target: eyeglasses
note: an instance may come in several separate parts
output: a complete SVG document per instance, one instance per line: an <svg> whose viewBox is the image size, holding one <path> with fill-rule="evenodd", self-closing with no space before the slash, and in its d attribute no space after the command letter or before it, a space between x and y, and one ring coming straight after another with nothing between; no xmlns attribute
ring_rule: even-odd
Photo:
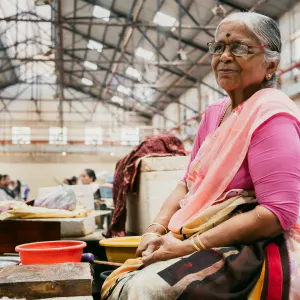
<svg viewBox="0 0 300 300"><path fill-rule="evenodd" d="M254 48L270 48L270 46L266 45L249 45L237 42L226 44L223 42L208 42L207 45L210 53L214 55L221 55L225 52L226 45L229 45L230 52L234 55L239 57L243 56L247 56L249 53L249 49Z"/></svg>

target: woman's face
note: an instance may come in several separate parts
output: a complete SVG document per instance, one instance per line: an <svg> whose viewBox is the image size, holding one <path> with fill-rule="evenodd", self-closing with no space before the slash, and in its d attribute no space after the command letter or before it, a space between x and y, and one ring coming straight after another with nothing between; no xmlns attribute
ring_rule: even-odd
<svg viewBox="0 0 300 300"><path fill-rule="evenodd" d="M9 176L8 176L4 179L2 179L2 184L7 187L12 183L10 182L12 182Z"/></svg>
<svg viewBox="0 0 300 300"><path fill-rule="evenodd" d="M87 185L87 184L91 184L93 182L92 177L89 177L87 173L85 172L87 171L83 171L80 176L80 177L82 184Z"/></svg>
<svg viewBox="0 0 300 300"><path fill-rule="evenodd" d="M214 72L217 83L222 88L228 93L237 90L243 90L249 87L261 86L264 79L268 73L268 67L270 63L266 63L264 59L264 49L258 48L250 48L248 56L240 57L234 56L230 51L229 46L226 46L223 55L213 55L211 64ZM215 42L224 42L225 44L229 44L233 42L240 42L249 45L260 45L260 43L253 33L248 29L246 25L241 22L231 21L228 20L221 24L215 36Z"/></svg>

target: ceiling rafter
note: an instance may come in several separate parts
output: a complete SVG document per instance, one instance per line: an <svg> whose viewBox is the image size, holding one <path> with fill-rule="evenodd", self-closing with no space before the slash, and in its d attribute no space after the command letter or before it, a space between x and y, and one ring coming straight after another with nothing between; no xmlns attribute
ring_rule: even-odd
<svg viewBox="0 0 300 300"><path fill-rule="evenodd" d="M64 90L72 88L93 97L95 103L101 102L104 106L112 105L130 111L135 109L134 101L144 106L135 111L149 120L157 110L162 115L165 115L161 112L167 103L176 102L194 111L191 107L186 106L178 100L180 93L189 87L197 86L201 83L223 95L221 91L203 82L201 78L206 69L197 77L195 70L208 62L205 55L200 56L202 52L207 52L207 48L200 39L200 45L196 36L201 31L211 36L212 26L202 24L201 18L191 8L195 1L171 0L177 4L179 9L179 26L175 26L180 31L171 31L170 27L156 26L153 22L144 20L134 15L133 10L122 8L115 4L117 0L108 1L92 0L73 0L71 6L66 7L67 14L63 14L64 1L53 0L54 5L61 1L62 8L53 6L55 19L47 20L37 14L34 9L28 12L22 12L7 18L8 29L12 24L16 25L19 21L32 22L31 26L37 29L41 27L38 22L48 22L59 29L59 34L52 36L56 38L56 47L50 46L43 40L42 29L32 41L42 46L48 46L50 51L55 52L57 83L62 93L62 102L67 100L71 106L72 101L63 97ZM131 32L136 29L140 32L138 45L146 40L157 52L157 62L153 62L159 72L157 81L148 81L147 72L143 73L141 82L127 75L125 71L119 69L119 64L127 64L132 66L144 64L141 60L135 62L134 49L129 51L126 47L130 40L130 36L125 32ZM18 62L17 57L11 57L7 59L11 67L2 62L6 57L0 57L0 71L4 73L9 72L8 76L0 86L0 90L20 82L32 87L33 92L35 86L47 81L43 80L28 79L28 82L20 81L21 75L15 73L22 63L43 61L27 55ZM128 87L151 87L155 92L156 102L147 103L135 94L131 97L124 96L125 100L129 98L133 101L129 101L123 106L113 102L109 99L111 95L118 95L117 89L118 83L122 83L124 79ZM185 50L192 49L199 51L198 60L177 64L174 51L167 51L165 46L172 41L178 41L179 47ZM98 70L89 70L82 64L88 57L89 51L88 47L82 47L82 40L87 40L92 39L103 44L103 51L97 55L97 60L90 60L98 65ZM100 20L93 16L84 16L88 6L97 4L110 10L111 14L110 21ZM233 0L212 1L214 5L226 5L227 9L244 11L251 9L246 2ZM111 25L112 31L115 26L123 26L120 36L115 42L106 34ZM78 85L78 81L85 75L94 79L95 86L88 86ZM93 28L97 26L104 26L104 32L103 36L95 38L91 36ZM0 49L5 51L20 44L28 45L29 39L22 41L17 41L11 46ZM182 24L182 18L185 14L195 25L190 26ZM166 4L166 9L168 3L163 0L157 0L156 11L160 11L161 6ZM188 39L181 34L184 29L190 29ZM1 111L7 111L8 104L1 99L3 106ZM74 100L84 104L81 97L76 98L76 92L73 96ZM96 74L99 70L105 72L104 79ZM111 51L104 52L107 49L113 49L113 59L109 58ZM157 32L157 40L150 34L153 31ZM43 63L50 65L53 60L49 59ZM129 2L138 6L139 0ZM71 68L67 68L67 62L72 62ZM37 63L33 63L33 68L39 67ZM150 62L146 62L144 67L147 71L147 66ZM67 39L71 45L62 42ZM85 113L93 114L93 110ZM267 1L259 0L260 4ZM53 88L56 85L48 83ZM80 48L76 47L81 41ZM112 77L116 82L111 83ZM73 33L71 39L69 32ZM163 81L162 85L156 83ZM266 10L262 7L262 11Z"/></svg>
<svg viewBox="0 0 300 300"><path fill-rule="evenodd" d="M152 116L155 114L159 114L160 115L165 119L175 124L177 123L173 121L173 120L166 117L155 105L146 103L140 100L134 96L132 95L126 97L130 98L143 106L147 109L153 109L156 111L152 111L151 117ZM96 99L103 104L107 104L107 103L116 105L116 103L111 101L105 100L103 99L99 101L99 97L97 96L96 95ZM107 94L114 95L112 94L117 92L117 90L116 89L112 90L113 89L109 89ZM136 110L137 113L142 115L143 117L145 113L144 111ZM88 92L87 92L83 88L83 92L86 93L95 95L89 90ZM80 76L76 75L73 73L70 75L73 76L79 79L80 79ZM65 70L66 73L69 73L69 71ZM133 105L131 109L135 109ZM187 108L191 109L190 107ZM186 104L181 104L184 105Z"/></svg>
<svg viewBox="0 0 300 300"><path fill-rule="evenodd" d="M123 51L120 47L123 39L124 34L126 33L127 28L126 24L122 29L121 33L117 42L116 48L114 50L113 54L112 61L109 66L109 69L111 69L113 65L113 61L114 61L116 57L118 52L121 53L123 53ZM108 78L109 74L107 71L103 82L103 83L100 88L99 94L99 98L103 96L103 92L106 87L106 82ZM126 17L126 21L127 23L130 19L130 17L129 17L133 12L137 4L137 1L139 0L134 0L131 6L130 11L127 18ZM126 49L123 50L126 51ZM119 49L121 50L118 50Z"/></svg>
<svg viewBox="0 0 300 300"><path fill-rule="evenodd" d="M177 71L173 70L165 66L161 65L156 67L158 67L158 68L176 76L181 77L186 75L183 71L175 70ZM70 28L66 26L63 26L63 30L64 29L71 32L73 31L77 34L83 37L88 40L91 37L89 37L75 28ZM194 83L201 83L201 80L198 80L194 77L189 75L185 77L187 78L186 79ZM104 44L102 45L107 45L112 48L115 48L115 46L106 42L96 39L92 38L97 42ZM127 50L126 53L127 54L131 56L132 55L134 55L135 54ZM204 83L207 87L214 89L214 88ZM119 51L120 51L120 49L116 49Z"/></svg>
<svg viewBox="0 0 300 300"><path fill-rule="evenodd" d="M66 87L68 87L78 91L82 93L90 95L93 98L97 101L98 100L98 96L92 92L88 91L86 91L78 86L77 86L70 84L66 84ZM104 101L108 104L110 104L122 109L123 109L126 111L132 111L132 107L129 107L124 104L125 105L121 105L117 103L113 102L109 100L106 100L108 101ZM143 117L149 120L153 119L152 118L152 115L146 113L141 111L135 111L137 112Z"/></svg>
<svg viewBox="0 0 300 300"><path fill-rule="evenodd" d="M172 101L182 105L183 106L190 110L194 112L198 112L195 109L185 104L180 102L176 96L171 94L168 94L168 96ZM134 79L135 78L130 77L125 74L117 72L115 75L116 75L123 78L127 80L129 80L133 83L140 83L139 81ZM78 62L81 63L81 58L67 52L69 51L65 50L65 54L66 54ZM106 67L105 67L98 65L99 69L102 70L109 72L111 74L112 74L112 70ZM158 88L151 88L156 91L161 92ZM156 108L155 105L152 104L151 107ZM66 72L70 72L71 71L65 70ZM90 72L89 70L88 72ZM73 71L72 73L74 73Z"/></svg>
<svg viewBox="0 0 300 300"><path fill-rule="evenodd" d="M158 31L158 32L164 35L168 38L170 37L171 38L177 41L179 41L179 37L175 34L173 33L169 30L161 29L160 26L155 27L157 28L146 28L153 31L159 30ZM194 42L194 41L187 39L181 37L181 42L185 43L187 45L199 50L207 52L206 51L208 50L206 46L203 46ZM120 18L127 19L129 15L129 21L134 22L135 22L132 15L131 17L130 14L127 14L115 9L111 9L111 12L116 16ZM89 0L82 0L84 1L92 5L93 5L93 1ZM110 9L107 7L106 7L106 8ZM138 28L141 26L137 27Z"/></svg>
<svg viewBox="0 0 300 300"><path fill-rule="evenodd" d="M224 93L210 85L204 82L200 79L199 80L195 78L186 72L178 68L177 67L175 72L175 70L171 70L168 68L160 68L166 70L164 71L169 71L175 75L179 77L183 77L188 80L198 84L201 83L206 86L223 96L225 95ZM139 32L143 35L146 39L158 53L164 57L164 59L168 61L168 59L161 52L158 48L154 43L140 27L138 27ZM184 38L180 40L190 46L202 51L206 52L208 51L207 47L202 47L204 46L197 45L192 41L186 41ZM117 16L120 17L124 18L128 18L131 14L125 14L114 9L110 11ZM169 32L161 31L160 31L177 40L179 40L179 38L170 31ZM90 0L84 0L84 1L89 3L93 5ZM131 18L130 16L130 21L135 21L132 16ZM168 95L168 93L164 93L164 95ZM118 46L116 46L117 50ZM129 54L132 55L134 54Z"/></svg>

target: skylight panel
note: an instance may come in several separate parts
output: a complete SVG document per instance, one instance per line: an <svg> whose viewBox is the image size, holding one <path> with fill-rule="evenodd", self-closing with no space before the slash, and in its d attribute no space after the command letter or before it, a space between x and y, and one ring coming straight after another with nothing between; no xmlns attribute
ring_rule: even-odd
<svg viewBox="0 0 300 300"><path fill-rule="evenodd" d="M98 69L97 65L88 61L85 61L84 64L84 66L88 68L93 70L97 70Z"/></svg>
<svg viewBox="0 0 300 300"><path fill-rule="evenodd" d="M176 18L170 16L166 14L161 12L157 12L153 20L153 22L159 25L163 26L170 27L174 26L176 22Z"/></svg>
<svg viewBox="0 0 300 300"><path fill-rule="evenodd" d="M135 51L135 55L140 58L148 60L151 60L153 58L154 54L154 53L150 51L140 47L138 47Z"/></svg>
<svg viewBox="0 0 300 300"><path fill-rule="evenodd" d="M81 80L82 84L89 86L92 86L93 85L93 81L90 80L86 78L82 78Z"/></svg>
<svg viewBox="0 0 300 300"><path fill-rule="evenodd" d="M126 69L126 74L130 76L139 80L141 80L141 75L138 70L130 66Z"/></svg>
<svg viewBox="0 0 300 300"><path fill-rule="evenodd" d="M117 87L117 91L127 95L129 96L131 93L131 89L126 87L122 85L120 85Z"/></svg>
<svg viewBox="0 0 300 300"><path fill-rule="evenodd" d="M98 42L93 40L89 40L87 47L92 50L96 50L100 53L101 52L103 48L103 44L102 44Z"/></svg>
<svg viewBox="0 0 300 300"><path fill-rule="evenodd" d="M97 5L95 5L93 11L93 16L97 18L102 19L105 21L109 21L110 13L110 11L104 8Z"/></svg>
<svg viewBox="0 0 300 300"><path fill-rule="evenodd" d="M112 102L117 103L121 105L125 104L124 103L124 99L120 97L116 96L113 96L111 99Z"/></svg>

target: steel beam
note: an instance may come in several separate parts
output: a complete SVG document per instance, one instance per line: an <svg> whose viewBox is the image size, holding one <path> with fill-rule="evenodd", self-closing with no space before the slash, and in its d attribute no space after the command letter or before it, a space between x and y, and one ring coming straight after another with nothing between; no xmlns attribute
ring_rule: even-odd
<svg viewBox="0 0 300 300"><path fill-rule="evenodd" d="M114 27L123 27L126 25L119 22L114 22L110 21L109 23L99 20L87 21L93 19L90 17L85 17L86 21L81 21L77 19L71 18L67 18L61 23L76 25L87 25L91 24L93 26L106 26L108 25ZM178 30L179 26L175 25L171 26L165 26L154 24L150 22L140 21L134 22L128 22L127 26L132 28L143 27L151 29L151 30L168 31L173 28ZM57 21L48 20L42 19L27 19L8 17L6 18L0 18L0 21L13 22L46 23L57 24ZM187 25L182 24L180 29L187 30L216 30L216 26ZM177 35L171 36L175 39L179 39ZM122 18L124 17L119 17Z"/></svg>
<svg viewBox="0 0 300 300"><path fill-rule="evenodd" d="M55 27L55 43L57 50L55 67L56 65L57 75L57 84L59 88L59 112L61 128L63 128L63 113L64 91L64 77L63 56L63 40L62 19L63 21L62 12L62 1L58 0L56 0L55 5L57 7L56 11L53 7L53 13L55 13L55 15L54 19L56 20Z"/></svg>
<svg viewBox="0 0 300 300"><path fill-rule="evenodd" d="M0 92L9 87L17 84L21 82L17 80L18 81L15 81L3 84L0 84Z"/></svg>
<svg viewBox="0 0 300 300"><path fill-rule="evenodd" d="M173 70L170 69L165 66L158 66L160 69L165 71L171 74L176 75L180 77L185 75L185 73L181 71L177 71ZM88 36L76 29L74 28L64 27L62 28L68 31L73 32L83 37L87 40L91 39ZM115 48L116 48L118 52L122 50L119 48L117 49L115 45L109 44L107 43L97 39L93 39L96 41L103 44L103 45ZM195 83L199 82L200 81L191 76L187 76L187 78L186 79ZM130 56L134 55L134 53L127 51L125 53Z"/></svg>
<svg viewBox="0 0 300 300"><path fill-rule="evenodd" d="M165 119L171 122L173 122L174 121L170 119L165 116L157 107L152 104L149 104L142 101L133 96L134 95L129 96L123 95L127 98L129 98L140 104L146 108L147 109L151 109L153 114L158 114L162 116ZM117 104L111 101L105 100L102 99L100 102L105 105L106 104L112 104L116 105ZM115 90L108 90L108 94L113 95L117 91ZM82 91L84 93L92 94L91 91L84 91L86 90ZM138 114L144 113L138 110L137 111ZM75 76L75 74L71 74L72 76L77 77L79 76ZM134 105L130 108L133 110L134 109ZM117 105L117 106L122 108L125 106L121 106ZM97 99L99 99L98 96L95 95ZM187 105L179 103L182 105L185 106ZM194 110L189 107L187 106L189 109ZM67 72L66 69L65 72Z"/></svg>
<svg viewBox="0 0 300 300"><path fill-rule="evenodd" d="M78 91L82 93L90 95L96 101L98 101L98 99L97 95L93 94L92 92L86 91L82 89L77 86L72 85L70 84L66 84L66 87L68 87ZM129 107L125 105L123 106L117 103L113 102L110 100L106 100L105 103L112 105L113 105L127 111L132 111L132 107ZM150 120L151 118L152 120L152 115L144 112L139 111L135 111L143 117Z"/></svg>
<svg viewBox="0 0 300 300"><path fill-rule="evenodd" d="M158 25L150 26L150 27L146 25L145 27L149 28L151 30L158 30L159 32L160 33L178 41L179 37L174 34L170 31L170 26L166 27L165 28L165 29ZM185 39L181 39L182 42L196 49L203 51L207 51L207 47L204 47L190 40ZM129 15L130 17L129 21L133 22L133 17L128 14L123 13L123 12L112 9L111 12L117 16L126 19L127 19ZM91 4L92 6L92 1L90 0L82 0L84 1ZM215 30L215 26L212 28L205 28L208 30ZM136 28L140 28L144 25L140 24L138 24L140 25ZM193 26L187 26L190 28L184 28L187 29L192 29ZM196 27L198 28L194 28L194 29L199 30L199 26ZM183 25L180 27L183 28Z"/></svg>
<svg viewBox="0 0 300 300"><path fill-rule="evenodd" d="M134 65L139 65L168 66L182 66L194 64L198 64L198 61L168 61L160 60L158 61L136 61L135 60ZM26 62L55 62L55 59L45 59L41 58L39 59L31 57L32 58L10 58L9 60L13 61ZM131 65L131 64L128 60L124 61L100 60L90 60L88 61L97 64L99 68L101 68L100 64L106 64L115 63L117 62L121 64L127 64ZM19 65L14 67L5 69L0 69L1 72L12 70L12 69L20 67ZM73 49L64 49L64 53L66 54L74 51L71 50ZM63 62L71 62L74 60L70 59L65 59L64 57ZM203 66L210 66L210 63L204 63L200 65ZM6 61L9 59L5 58L1 58L0 56L0 61ZM88 70L91 72L95 72L99 71L99 69L97 70ZM83 60L83 57L79 59ZM78 72L78 69L77 71L75 70L74 72Z"/></svg>
<svg viewBox="0 0 300 300"><path fill-rule="evenodd" d="M227 5L237 10L242 11L247 11L247 8L243 7L239 5L226 0L219 0L220 3Z"/></svg>
<svg viewBox="0 0 300 300"><path fill-rule="evenodd" d="M176 96L168 94L167 97L168 97L174 102L178 103L191 110L195 112L195 110L187 105L179 102L179 101ZM151 106L149 106L157 110L156 111L155 113L157 113L161 115L165 118L165 117L159 110L156 106L152 105ZM136 97L130 97L133 99L138 102L144 106L147 106L147 104L135 98ZM77 59L80 63L81 58L77 58L75 55L71 54L68 53L68 55L74 59ZM107 68L106 70L107 72L111 72L111 68ZM105 68L102 66L101 68L104 70ZM122 77L126 78L124 76L124 75ZM131 81L133 81L132 78ZM74 73L73 75L75 76ZM93 77L92 74L91 76ZM159 92L161 92L160 90Z"/></svg>
<svg viewBox="0 0 300 300"><path fill-rule="evenodd" d="M118 52L123 55L126 51L126 47L125 49L121 49L120 48L124 34L125 34L127 29L126 25L125 25L122 30L118 40L117 45L113 54L112 60L114 61L116 57ZM126 17L126 22L128 22L129 21L134 10L137 4L137 1L139 0L134 0L131 6L129 14ZM107 79L108 79L109 73L107 72L105 76L104 81L100 89L99 95L100 99L103 95L103 91L104 91ZM112 63L109 65L109 69L112 69L113 64ZM117 49L119 49L121 50L119 52Z"/></svg>

